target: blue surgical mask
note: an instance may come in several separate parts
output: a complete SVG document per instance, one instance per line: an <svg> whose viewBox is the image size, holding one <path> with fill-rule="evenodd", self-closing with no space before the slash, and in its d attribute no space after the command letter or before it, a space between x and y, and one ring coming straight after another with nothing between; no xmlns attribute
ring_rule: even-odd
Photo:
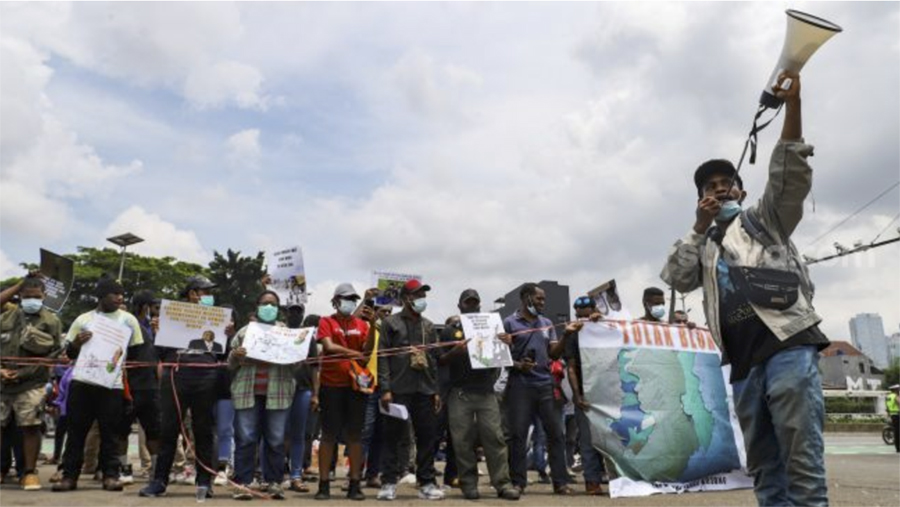
<svg viewBox="0 0 900 507"><path fill-rule="evenodd" d="M39 312L43 306L43 300L36 298L21 299L21 307L24 312L28 314L35 314Z"/></svg>
<svg viewBox="0 0 900 507"><path fill-rule="evenodd" d="M201 295L200 298L199 304L205 306L214 306L215 302L214 296L212 295Z"/></svg>
<svg viewBox="0 0 900 507"><path fill-rule="evenodd" d="M541 315L540 314L534 305L528 305L527 308L528 312L532 315L537 316Z"/></svg>
<svg viewBox="0 0 900 507"><path fill-rule="evenodd" d="M349 316L353 313L357 306L355 301L346 299L341 299L338 308L339 313L345 316Z"/></svg>
<svg viewBox="0 0 900 507"><path fill-rule="evenodd" d="M721 208L716 218L717 221L724 222L730 221L732 219L740 213L742 208L739 202L735 200L728 200L723 203Z"/></svg>
<svg viewBox="0 0 900 507"><path fill-rule="evenodd" d="M413 310L418 314L422 314L426 310L427 306L427 301L424 297L411 301L411 306Z"/></svg>
<svg viewBox="0 0 900 507"><path fill-rule="evenodd" d="M650 314L656 319L661 320L666 314L666 309L665 305L656 305L651 307Z"/></svg>
<svg viewBox="0 0 900 507"><path fill-rule="evenodd" d="M277 318L278 314L278 307L271 304L259 305L257 311L257 316L261 321L266 323L270 323L274 322Z"/></svg>

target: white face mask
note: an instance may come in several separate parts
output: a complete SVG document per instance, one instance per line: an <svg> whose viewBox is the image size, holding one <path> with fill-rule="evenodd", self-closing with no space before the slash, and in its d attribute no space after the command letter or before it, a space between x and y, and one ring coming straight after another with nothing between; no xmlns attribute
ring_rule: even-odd
<svg viewBox="0 0 900 507"><path fill-rule="evenodd" d="M421 314L426 310L427 306L427 300L424 298L420 298L410 302L412 308L417 314Z"/></svg>
<svg viewBox="0 0 900 507"><path fill-rule="evenodd" d="M354 300L341 299L338 308L339 313L345 316L348 316L352 314L356 308L356 304Z"/></svg>
<svg viewBox="0 0 900 507"><path fill-rule="evenodd" d="M660 305L655 305L650 308L650 313L655 319L661 320L666 314L666 308L664 304Z"/></svg>

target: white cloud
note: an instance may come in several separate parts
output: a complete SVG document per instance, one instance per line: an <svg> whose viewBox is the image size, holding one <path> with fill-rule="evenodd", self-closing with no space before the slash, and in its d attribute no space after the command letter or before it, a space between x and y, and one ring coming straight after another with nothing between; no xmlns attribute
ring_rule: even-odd
<svg viewBox="0 0 900 507"><path fill-rule="evenodd" d="M225 61L206 66L199 66L189 72L184 87L184 95L187 100L197 107L203 109L219 107L232 102L240 108L266 110L268 106L268 99L260 93L263 80L262 74L252 66L232 61Z"/></svg>
<svg viewBox="0 0 900 507"><path fill-rule="evenodd" d="M22 276L22 269L6 255L7 254L0 249L0 279L4 279L16 276Z"/></svg>
<svg viewBox="0 0 900 507"><path fill-rule="evenodd" d="M247 129L236 133L229 137L225 143L226 153L226 159L231 166L235 168L246 169L258 169L261 152L260 141L260 129Z"/></svg>
<svg viewBox="0 0 900 507"><path fill-rule="evenodd" d="M104 238L130 232L146 240L128 249L143 255L161 257L170 256L180 260L197 263L204 265L210 261L211 255L202 246L197 236L193 231L181 229L174 224L165 220L158 215L147 211L139 206L131 206L117 216L106 228L103 235Z"/></svg>
<svg viewBox="0 0 900 507"><path fill-rule="evenodd" d="M415 113L435 119L463 120L467 117L465 98L468 92L481 86L484 80L476 71L457 64L439 64L434 57L419 49L415 49L408 52L401 57L390 71L391 78L400 91L406 105Z"/></svg>

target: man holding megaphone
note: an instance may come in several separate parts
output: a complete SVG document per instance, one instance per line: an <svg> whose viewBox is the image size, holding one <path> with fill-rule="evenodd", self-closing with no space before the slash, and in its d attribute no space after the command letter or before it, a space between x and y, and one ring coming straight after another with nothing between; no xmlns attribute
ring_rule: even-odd
<svg viewBox="0 0 900 507"><path fill-rule="evenodd" d="M821 320L812 307L813 287L805 266L790 238L803 215L803 203L811 188L812 171L806 160L814 150L803 141L799 74L791 71L781 72L771 93L787 105L781 138L772 152L767 183L762 197L753 206L743 207L747 193L734 166L728 160L710 160L700 165L693 176L698 193L695 223L689 233L674 244L661 277L681 293L703 287L705 313L710 330L723 352L723 364L730 364L735 407L744 436L749 474L754 475L754 487L759 505L828 505L823 454L824 402L817 362L818 352L830 343L817 326Z"/></svg>

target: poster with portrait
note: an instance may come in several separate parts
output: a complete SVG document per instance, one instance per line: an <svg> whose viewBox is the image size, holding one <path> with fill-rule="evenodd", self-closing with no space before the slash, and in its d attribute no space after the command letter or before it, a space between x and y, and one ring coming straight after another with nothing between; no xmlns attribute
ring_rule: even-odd
<svg viewBox="0 0 900 507"><path fill-rule="evenodd" d="M288 365L297 363L306 359L309 353L311 344L315 340L316 328L311 327L295 329L282 326L274 326L251 322L248 326L242 345L247 350L247 357L271 364Z"/></svg>
<svg viewBox="0 0 900 507"><path fill-rule="evenodd" d="M301 246L295 246L266 253L266 261L268 272L270 276L270 283L266 285L267 290L272 290L278 294L281 305L286 307L295 304L306 304L308 299L307 290L307 284Z"/></svg>
<svg viewBox="0 0 900 507"><path fill-rule="evenodd" d="M43 305L49 310L58 313L62 309L70 294L74 283L74 261L68 258L41 248L40 253L40 271L43 276L43 281L45 285L45 291Z"/></svg>
<svg viewBox="0 0 900 507"><path fill-rule="evenodd" d="M415 279L421 281L422 277L418 275L403 274L384 271L373 271L373 287L377 288L379 292L375 299L375 304L379 306L394 306L399 307L403 305L400 299L400 292L404 284L411 279Z"/></svg>
<svg viewBox="0 0 900 507"><path fill-rule="evenodd" d="M202 350L206 347L213 352L224 353L227 339L225 332L226 328L231 322L232 309L162 299L160 307L159 328L155 341L156 346L184 349L195 349Z"/></svg>
<svg viewBox="0 0 900 507"><path fill-rule="evenodd" d="M90 322L85 325L85 329L92 333L91 338L82 346L73 370L73 379L82 382L109 388L122 387L122 371L126 356L126 352L133 331L130 327L117 321L98 314Z"/></svg>

